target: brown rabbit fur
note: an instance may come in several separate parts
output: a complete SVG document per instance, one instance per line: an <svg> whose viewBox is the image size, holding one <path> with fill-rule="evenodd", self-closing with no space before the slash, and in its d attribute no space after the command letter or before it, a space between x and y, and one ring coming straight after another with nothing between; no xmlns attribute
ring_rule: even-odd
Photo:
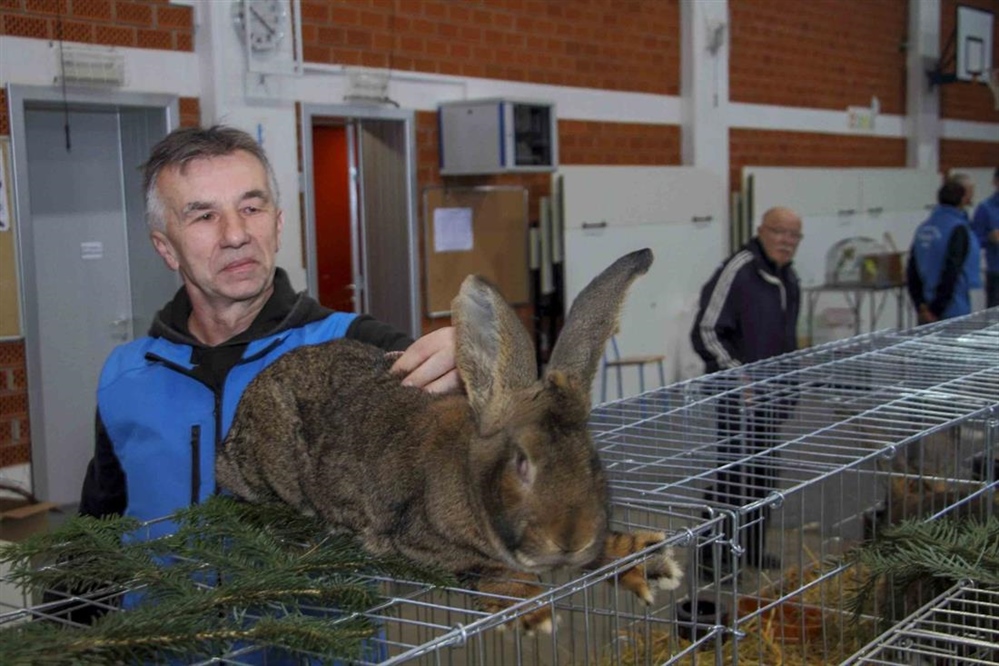
<svg viewBox="0 0 999 666"><path fill-rule="evenodd" d="M402 386L382 351L354 341L338 340L290 351L257 376L246 389L216 463L217 480L224 488L249 501L281 500L327 521L332 527L355 532L372 554L393 552L461 574L476 574L478 590L527 598L540 591L535 574L563 567L595 567L665 540L658 531L623 536L608 532L608 492L601 464L587 429L591 386L604 345L616 326L627 287L652 264L652 252L644 249L622 257L600 275L577 298L542 379L538 380L533 345L518 317L493 286L477 276L467 277L453 303L457 365L468 394L437 395ZM664 548L620 577L620 583L650 603L653 596L648 583L671 589L679 585L680 571L668 549ZM551 629L547 610L521 620L528 629ZM491 611L509 604L484 602Z"/></svg>

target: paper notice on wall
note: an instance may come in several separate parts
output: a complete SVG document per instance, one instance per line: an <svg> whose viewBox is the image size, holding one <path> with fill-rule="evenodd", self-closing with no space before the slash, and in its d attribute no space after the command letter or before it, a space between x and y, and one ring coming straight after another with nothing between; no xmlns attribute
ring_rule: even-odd
<svg viewBox="0 0 999 666"><path fill-rule="evenodd" d="M434 252L447 252L470 251L473 247L472 208L437 208L434 212Z"/></svg>

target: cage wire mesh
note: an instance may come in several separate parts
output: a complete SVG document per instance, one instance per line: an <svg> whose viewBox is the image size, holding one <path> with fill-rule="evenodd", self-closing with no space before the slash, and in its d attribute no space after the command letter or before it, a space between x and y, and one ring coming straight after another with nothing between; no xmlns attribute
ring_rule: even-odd
<svg viewBox="0 0 999 666"><path fill-rule="evenodd" d="M995 512L996 448L999 443L999 307L912 330L870 333L683 382L594 408L590 428L604 463L612 492L612 528L662 530L686 572L682 586L646 605L617 584L618 575L653 554L649 549L594 571L557 573L544 579L542 594L496 613L483 612L472 589L433 587L412 581L375 579L380 601L366 613L381 629L365 663L595 665L728 664L831 664L853 658L856 663L920 663L890 659L936 648L958 660L940 663L999 663L995 592L965 583L930 601L914 595L892 614L908 618L887 633L876 637L872 618L882 609L869 609L860 625L851 624L846 602L858 575L845 556L855 547L905 518L931 519L948 514L986 517ZM45 604L1 598L0 623L53 618ZM559 619L550 634L523 632L517 619L547 605ZM237 664L253 660L255 648L249 647L204 662Z"/></svg>
<svg viewBox="0 0 999 666"><path fill-rule="evenodd" d="M999 664L999 590L992 588L980 588L968 581L957 584L896 625L844 662L845 665L868 664L888 665L907 664Z"/></svg>

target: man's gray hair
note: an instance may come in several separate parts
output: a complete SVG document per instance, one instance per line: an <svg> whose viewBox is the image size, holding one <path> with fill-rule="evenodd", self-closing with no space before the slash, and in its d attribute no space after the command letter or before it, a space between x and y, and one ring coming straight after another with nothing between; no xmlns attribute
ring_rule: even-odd
<svg viewBox="0 0 999 666"><path fill-rule="evenodd" d="M961 205L968 190L972 186L973 182L969 175L964 173L957 173L946 177L937 194L937 199L939 204L957 207Z"/></svg>
<svg viewBox="0 0 999 666"><path fill-rule="evenodd" d="M226 156L243 150L259 160L267 172L269 189L275 206L279 207L279 193L274 172L262 147L245 131L222 125L216 125L208 128L187 127L174 130L155 145L148 160L143 166L143 190L145 198L147 224L151 230L165 231L166 226L165 207L157 190L157 178L165 168L178 167L182 174L189 162L199 159Z"/></svg>

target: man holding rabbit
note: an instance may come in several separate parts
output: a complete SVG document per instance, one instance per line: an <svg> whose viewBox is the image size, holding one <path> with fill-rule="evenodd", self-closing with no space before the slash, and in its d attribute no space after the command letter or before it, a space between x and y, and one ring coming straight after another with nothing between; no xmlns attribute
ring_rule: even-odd
<svg viewBox="0 0 999 666"><path fill-rule="evenodd" d="M219 125L209 128L182 128L171 133L155 146L144 172L147 220L155 250L182 277L183 287L157 315L148 335L115 349L107 361L99 381L95 452L83 485L80 512L87 515L127 514L142 520L159 518L216 493L214 467L216 446L224 439L244 388L263 369L291 349L344 336L402 353L393 366L405 383L439 393L460 386L455 364L453 328L440 329L413 342L406 335L370 317L327 310L307 295L295 293L285 272L275 265L284 221L274 175L265 153L248 133ZM159 523L151 536L171 530L169 523Z"/></svg>
<svg viewBox="0 0 999 666"><path fill-rule="evenodd" d="M467 278L454 302L457 331L443 328L414 342L372 318L327 310L306 295L293 293L287 275L274 264L284 221L267 157L247 133L229 128L177 129L157 145L145 167L146 210L153 244L169 268L180 273L184 285L156 317L148 336L118 347L107 360L98 385L97 447L84 484L80 513L97 516L122 513L148 522L210 497L220 486L249 501L281 500L323 517L331 527L355 532L369 553L392 552L460 574L476 574L485 607L500 595L528 598L541 591L529 578L562 566L597 568L614 558L653 548L659 551L616 577L614 583L651 604L655 589L676 589L682 575L661 531L611 531L606 480L587 429L592 381L601 351L619 316L627 288L653 262L650 249L633 252L606 268L576 300L543 378L538 378L533 345L514 312L491 283L476 277ZM524 630L551 630L554 620L545 609L523 620ZM145 525L142 538L155 538L175 529L170 520ZM452 393L462 384L456 365L460 365L467 397ZM394 363L377 349L403 352ZM133 605L135 594L127 594L121 605Z"/></svg>

